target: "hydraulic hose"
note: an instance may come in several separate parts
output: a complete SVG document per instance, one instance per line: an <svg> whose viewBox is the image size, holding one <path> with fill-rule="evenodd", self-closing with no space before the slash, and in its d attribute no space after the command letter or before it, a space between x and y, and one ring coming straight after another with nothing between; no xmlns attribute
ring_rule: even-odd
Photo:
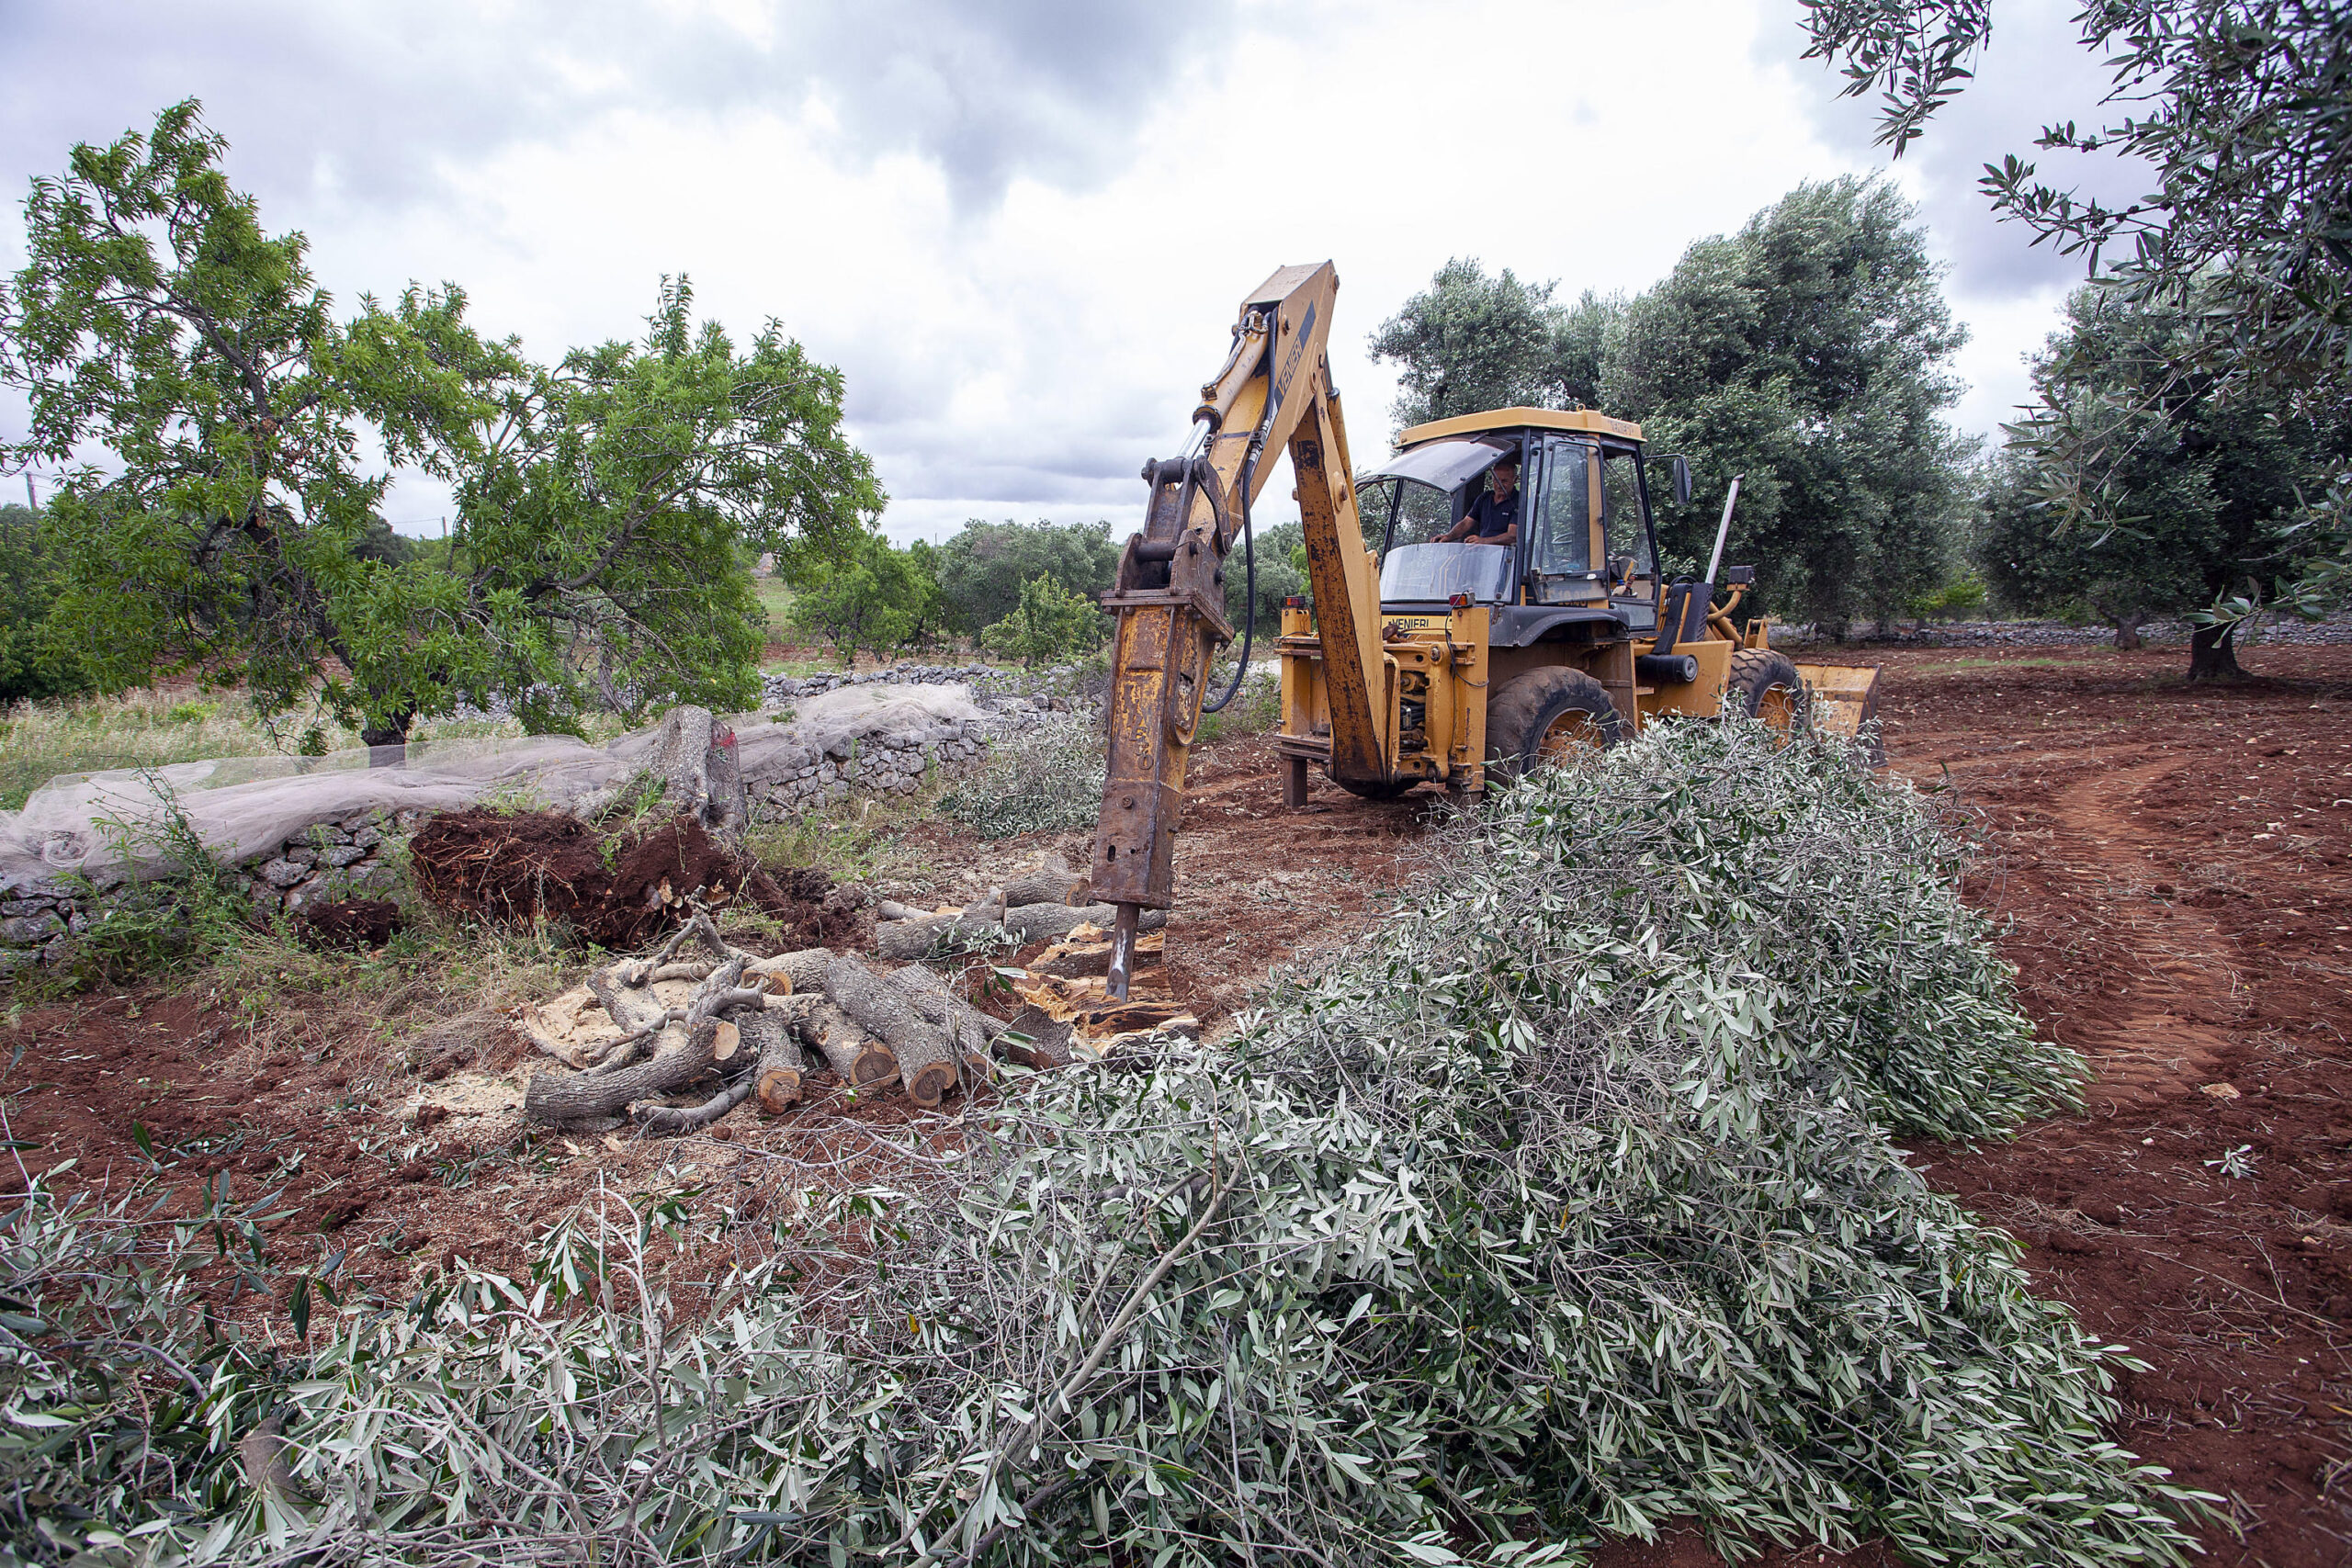
<svg viewBox="0 0 2352 1568"><path fill-rule="evenodd" d="M1254 531L1250 518L1250 495L1259 455L1254 452L1243 468L1238 487L1245 554L1245 608L1241 648L1231 683L1215 703L1204 701L1201 710L1207 713L1220 712L1235 698L1248 672L1253 637L1256 610L1254 564Z"/></svg>

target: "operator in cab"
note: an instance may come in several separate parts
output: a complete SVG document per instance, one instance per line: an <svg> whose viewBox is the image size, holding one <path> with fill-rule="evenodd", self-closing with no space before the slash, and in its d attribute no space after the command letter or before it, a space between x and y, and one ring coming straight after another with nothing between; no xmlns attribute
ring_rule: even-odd
<svg viewBox="0 0 2352 1568"><path fill-rule="evenodd" d="M1521 498L1516 487L1518 463L1508 455L1497 462L1488 472L1489 489L1474 502L1458 524L1433 542L1443 543L1468 541L1486 545L1510 546L1517 538Z"/></svg>

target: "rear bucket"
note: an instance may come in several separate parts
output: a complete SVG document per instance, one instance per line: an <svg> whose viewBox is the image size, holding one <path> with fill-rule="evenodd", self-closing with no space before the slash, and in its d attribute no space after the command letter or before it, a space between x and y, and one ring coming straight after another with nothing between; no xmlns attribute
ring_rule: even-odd
<svg viewBox="0 0 2352 1568"><path fill-rule="evenodd" d="M1872 767L1885 767L1887 759L1875 724L1878 715L1879 668L1803 664L1795 666L1806 687L1811 722L1817 731L1848 739L1865 738Z"/></svg>

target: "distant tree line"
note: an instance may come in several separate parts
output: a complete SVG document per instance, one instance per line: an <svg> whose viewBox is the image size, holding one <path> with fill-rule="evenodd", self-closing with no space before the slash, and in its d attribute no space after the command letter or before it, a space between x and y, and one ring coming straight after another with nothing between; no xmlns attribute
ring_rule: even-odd
<svg viewBox="0 0 2352 1568"><path fill-rule="evenodd" d="M793 591L792 624L847 661L860 651L886 657L967 641L992 654L1036 664L1083 656L1104 646L1113 626L1098 601L1113 585L1123 546L1107 521L1080 524L975 520L943 543L894 547L877 531L865 533L842 549L797 551L777 562L777 573ZM1261 635L1273 635L1283 597L1304 592L1303 536L1298 524L1259 529L1256 548L1256 619ZM1227 615L1238 628L1247 615L1249 572L1238 547L1227 569Z"/></svg>

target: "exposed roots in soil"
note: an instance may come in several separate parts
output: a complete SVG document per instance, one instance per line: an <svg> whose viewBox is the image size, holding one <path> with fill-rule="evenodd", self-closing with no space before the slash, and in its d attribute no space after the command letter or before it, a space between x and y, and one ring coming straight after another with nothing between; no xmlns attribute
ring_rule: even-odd
<svg viewBox="0 0 2352 1568"><path fill-rule="evenodd" d="M698 898L713 907L750 906L776 919L787 946L846 948L862 942L871 919L850 899L834 897L831 879L814 868L765 869L719 840L691 817L682 817L613 846L579 819L557 813L509 814L474 807L436 816L421 827L409 844L415 881L426 898L454 914L497 921L563 920L598 945L621 952L642 945L686 919L689 899Z"/></svg>

